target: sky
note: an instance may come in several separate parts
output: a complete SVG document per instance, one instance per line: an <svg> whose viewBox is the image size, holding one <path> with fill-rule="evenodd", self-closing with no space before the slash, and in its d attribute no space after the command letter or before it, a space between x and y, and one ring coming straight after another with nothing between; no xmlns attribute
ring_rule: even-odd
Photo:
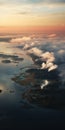
<svg viewBox="0 0 65 130"><path fill-rule="evenodd" d="M33 28L33 27L37 29L41 27L45 27L45 29L50 27L51 25L51 28L55 28L55 27L59 29L60 26L61 29L65 29L65 0L0 0L0 30L4 30L2 29L8 27L11 29L14 27L20 27L18 28L23 27L21 28L26 27L30 28L29 27Z"/></svg>

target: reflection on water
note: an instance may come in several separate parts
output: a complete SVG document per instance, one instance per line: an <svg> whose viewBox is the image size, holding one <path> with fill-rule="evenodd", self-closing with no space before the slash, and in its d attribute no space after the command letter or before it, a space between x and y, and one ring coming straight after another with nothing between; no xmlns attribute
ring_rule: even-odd
<svg viewBox="0 0 65 130"><path fill-rule="evenodd" d="M41 34L36 34L27 36L20 35L20 38L16 36L12 36L7 39L4 38L4 42L0 37L0 119L1 121L10 119L11 122L12 118L17 116L18 117L21 115L26 118L26 113L28 118L29 115L30 117L30 114L28 110L32 110L33 112L33 116L35 115L34 112L35 109L40 111L41 114L41 108L44 114L45 112L45 110L56 109L58 110L59 109L65 110L65 71L64 73L65 67L65 62L64 57L65 59L65 55L64 51L59 51L64 49L64 43L62 40L59 36L54 39L49 39L48 36ZM57 65L56 69L52 67L51 71L48 71L49 65ZM63 42L63 43L62 47L60 43L58 43L58 41L59 40L60 41L61 39L61 43ZM44 63L45 65L46 66L41 69L41 68ZM31 51L32 48L32 53L30 53ZM58 45L58 44L59 44L59 48ZM63 56L64 58L61 57ZM34 116L33 119L35 118ZM2 112L2 116L1 114Z"/></svg>

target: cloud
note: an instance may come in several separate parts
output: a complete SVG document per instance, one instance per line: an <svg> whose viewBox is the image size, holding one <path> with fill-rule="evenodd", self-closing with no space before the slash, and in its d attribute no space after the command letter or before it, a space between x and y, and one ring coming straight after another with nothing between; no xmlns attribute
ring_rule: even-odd
<svg viewBox="0 0 65 130"><path fill-rule="evenodd" d="M44 3L49 4L56 4L59 3L57 4L61 3L65 3L65 0L15 0L17 1L13 0L9 1L10 0L1 0L0 3L9 4L46 4Z"/></svg>
<svg viewBox="0 0 65 130"><path fill-rule="evenodd" d="M49 81L48 80L44 80L40 87L42 88L40 89L42 89L48 85L49 83Z"/></svg>
<svg viewBox="0 0 65 130"><path fill-rule="evenodd" d="M61 54L65 54L65 50L62 50L62 49L58 51L58 54L63 55Z"/></svg>
<svg viewBox="0 0 65 130"><path fill-rule="evenodd" d="M56 37L56 36L55 32L54 34L50 34L49 33L48 38L52 38Z"/></svg>
<svg viewBox="0 0 65 130"><path fill-rule="evenodd" d="M25 37L19 38L14 38L9 41L12 43L22 43L24 41L30 41L32 39L29 37L23 36Z"/></svg>
<svg viewBox="0 0 65 130"><path fill-rule="evenodd" d="M44 34L44 35L39 33L38 36L36 33L33 37L33 39L32 36L27 36L32 39L30 40L26 38L25 37L14 41L15 42L17 43L19 41L21 44L23 38L23 45L24 53L27 52L28 52L29 56L31 56L34 64L33 67L31 64L30 68L26 68L26 72L24 72L24 76L22 73L23 71L20 72L19 76L13 78L14 81L19 84L25 86L30 86L30 90L29 88L28 91L24 92L24 97L27 101L31 101L29 97L31 97L32 94L32 103L35 103L36 100L36 104L39 104L41 100L42 101L41 104L43 104L44 107L47 103L49 106L53 106L52 104L57 103L54 105L54 109L56 105L56 108L59 101L60 101L60 102L58 106L60 106L61 109L61 102L65 102L64 98L65 92L64 93L65 86L65 35L60 33L58 31L58 34L52 33L48 35L49 34ZM51 103L50 104L50 99L52 99ZM62 99L60 100L60 96L60 94ZM62 64L62 59L64 60ZM39 63L40 64L35 64L35 63ZM64 37L62 36L63 35L64 35ZM38 61L40 60L41 62ZM23 75L23 78L20 77L22 77ZM55 49L54 47L55 45ZM32 57L31 55L32 53ZM31 68L33 69L30 69Z"/></svg>
<svg viewBox="0 0 65 130"><path fill-rule="evenodd" d="M23 11L25 12L22 11L17 13L19 15L24 15L31 14L31 12Z"/></svg>
<svg viewBox="0 0 65 130"><path fill-rule="evenodd" d="M58 68L58 65L57 65L53 63L55 60L54 54L51 52L46 52L41 55L43 56L41 56L43 61L45 61L45 63L43 62L41 66L42 66L41 69L48 69L48 72Z"/></svg>
<svg viewBox="0 0 65 130"><path fill-rule="evenodd" d="M18 45L17 47L21 49L21 48L25 51L31 56L32 54L35 64L36 62L39 66L40 64L40 69L44 69L43 70L47 69L49 71L47 72L54 70L54 69L58 69L59 68L59 64L65 63L65 39L64 37L61 37L61 34L59 37L57 33L52 33L50 34L44 35L44 38L41 34L39 35L32 35L24 36L26 35L22 36L23 35L19 36L19 35L14 38L13 37L10 41L10 43L14 43ZM21 44L18 44L19 43Z"/></svg>
<svg viewBox="0 0 65 130"><path fill-rule="evenodd" d="M33 48L29 50L28 49L28 53L33 53L35 55L40 57L40 55L44 52L36 47L35 47Z"/></svg>
<svg viewBox="0 0 65 130"><path fill-rule="evenodd" d="M45 64L43 61L41 69L48 69L48 71L50 71L57 68L58 67L51 62L49 63L46 62Z"/></svg>
<svg viewBox="0 0 65 130"><path fill-rule="evenodd" d="M42 54L41 57L42 61L43 60L48 62L46 63L53 62L55 61L54 53L52 52L46 52Z"/></svg>
<svg viewBox="0 0 65 130"><path fill-rule="evenodd" d="M39 60L38 57L35 61L39 62L37 61L40 60L42 61L41 65L41 69L48 69L48 72L58 68L58 65L54 64L55 60L55 57L53 52L44 52L36 47L33 48L29 50L28 49L28 53L34 54L34 55L39 57Z"/></svg>
<svg viewBox="0 0 65 130"><path fill-rule="evenodd" d="M18 2L23 3L34 3L32 4L37 3L65 3L65 0L21 0L23 1L19 0L15 0Z"/></svg>
<svg viewBox="0 0 65 130"><path fill-rule="evenodd" d="M49 72L58 68L58 65L55 64L51 66L48 70L48 72Z"/></svg>

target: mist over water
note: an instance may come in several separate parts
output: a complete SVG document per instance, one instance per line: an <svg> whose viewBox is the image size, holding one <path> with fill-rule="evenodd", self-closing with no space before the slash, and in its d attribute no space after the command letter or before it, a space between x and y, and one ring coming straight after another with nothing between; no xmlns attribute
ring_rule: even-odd
<svg viewBox="0 0 65 130"><path fill-rule="evenodd" d="M55 113L55 115L60 114L60 110L65 116L65 34L55 33L51 33L47 34L43 33L30 33L25 34L20 34L0 35L0 114L0 118L1 122L10 121L14 118L20 117L20 121L24 119L25 121L26 116L30 118L31 118L31 111L33 111L33 121L35 117L35 113L39 111L41 115L48 111L51 113L49 114ZM22 115L22 119L21 117L20 115ZM56 111L57 113L54 112Z"/></svg>

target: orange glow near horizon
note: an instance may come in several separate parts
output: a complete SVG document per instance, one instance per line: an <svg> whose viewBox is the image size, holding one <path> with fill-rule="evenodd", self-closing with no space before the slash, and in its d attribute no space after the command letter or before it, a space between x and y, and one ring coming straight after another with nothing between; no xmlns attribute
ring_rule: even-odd
<svg viewBox="0 0 65 130"><path fill-rule="evenodd" d="M51 31L60 31L64 32L65 30L65 2L61 0L57 0L57 2L53 0L54 1L50 0L46 0L48 1L42 0L34 0L36 1L32 0L31 1L29 0L10 0L12 1L8 0L0 0L0 33L11 33L12 31L12 33L16 32L14 33L27 32L42 32L46 31L44 32Z"/></svg>
<svg viewBox="0 0 65 130"><path fill-rule="evenodd" d="M58 32L58 31L65 32L65 26L30 26L26 27L28 26L24 27L26 26L22 27L24 26L19 27L15 27L11 26L13 27L0 27L0 33L19 33L23 32L21 33L26 32L26 33L29 32L49 32L53 31Z"/></svg>

